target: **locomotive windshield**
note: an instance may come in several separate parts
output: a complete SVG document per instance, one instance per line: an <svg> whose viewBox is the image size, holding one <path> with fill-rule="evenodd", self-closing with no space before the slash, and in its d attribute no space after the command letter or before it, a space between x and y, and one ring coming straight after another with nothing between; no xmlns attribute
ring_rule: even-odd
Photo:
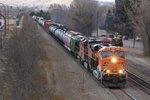
<svg viewBox="0 0 150 100"><path fill-rule="evenodd" d="M124 58L125 58L125 53L122 51L117 51L113 52L109 51L104 51L106 52L102 52L102 58L106 58L112 56L113 54L119 57Z"/></svg>
<svg viewBox="0 0 150 100"><path fill-rule="evenodd" d="M104 51L106 52L102 52L102 58L106 58L112 56L112 52L110 51Z"/></svg>
<svg viewBox="0 0 150 100"><path fill-rule="evenodd" d="M114 54L119 57L124 58L125 58L125 56L124 52L120 51L115 51Z"/></svg>

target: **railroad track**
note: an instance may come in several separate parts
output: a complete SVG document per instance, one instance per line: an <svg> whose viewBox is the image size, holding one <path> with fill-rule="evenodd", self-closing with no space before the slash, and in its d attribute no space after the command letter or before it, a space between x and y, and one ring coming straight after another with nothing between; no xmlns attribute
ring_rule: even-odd
<svg viewBox="0 0 150 100"><path fill-rule="evenodd" d="M129 67L137 68L135 69L140 72L142 72L140 73L147 77L149 77L150 75L149 70L144 68L143 70L143 66L147 66L143 64L142 66L140 63L140 65L136 63L132 62L134 61L128 60L127 59L127 63ZM138 66L140 67L135 67Z"/></svg>
<svg viewBox="0 0 150 100"><path fill-rule="evenodd" d="M133 82L137 85L140 86L140 89L149 94L150 94L150 83L147 81L132 73L128 71L127 70L128 76L128 80L129 80Z"/></svg>
<svg viewBox="0 0 150 100"><path fill-rule="evenodd" d="M131 94L127 92L123 89L120 90L127 95L130 99L135 100L137 99L131 95Z"/></svg>
<svg viewBox="0 0 150 100"><path fill-rule="evenodd" d="M113 94L118 100L136 100L136 98L126 91L124 90L126 89L110 89L110 90Z"/></svg>

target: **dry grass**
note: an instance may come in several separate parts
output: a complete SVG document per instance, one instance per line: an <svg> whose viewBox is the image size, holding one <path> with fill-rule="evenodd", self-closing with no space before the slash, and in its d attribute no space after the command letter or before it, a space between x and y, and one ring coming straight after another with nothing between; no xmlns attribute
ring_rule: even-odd
<svg viewBox="0 0 150 100"><path fill-rule="evenodd" d="M7 61L5 73L3 75L3 83L5 84L0 84L0 85L4 87L3 91L0 92L2 92L0 95L1 96L0 100L51 100L50 90L47 86L47 75L43 66L44 65L39 63L44 63L44 60L47 59L45 52L42 49L42 44L41 46L42 40L38 31L37 32L37 27L35 23L27 16L26 15L23 23L23 27L18 33L18 30L15 30L12 36L6 43L4 52L6 57L7 57Z"/></svg>

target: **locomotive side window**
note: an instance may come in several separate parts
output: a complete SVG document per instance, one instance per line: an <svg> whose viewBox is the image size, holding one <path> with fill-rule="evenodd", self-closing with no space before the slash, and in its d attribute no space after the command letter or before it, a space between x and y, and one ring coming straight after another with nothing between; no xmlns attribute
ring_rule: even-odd
<svg viewBox="0 0 150 100"><path fill-rule="evenodd" d="M106 58L112 56L112 52L108 51L104 51L106 52L102 52L102 58Z"/></svg>
<svg viewBox="0 0 150 100"><path fill-rule="evenodd" d="M115 51L114 54L119 57L124 58L125 58L125 56L124 52L120 51Z"/></svg>

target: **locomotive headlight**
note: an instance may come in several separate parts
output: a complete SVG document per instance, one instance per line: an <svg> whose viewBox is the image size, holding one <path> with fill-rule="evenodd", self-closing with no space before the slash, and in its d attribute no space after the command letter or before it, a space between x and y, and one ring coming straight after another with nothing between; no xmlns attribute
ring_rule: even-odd
<svg viewBox="0 0 150 100"><path fill-rule="evenodd" d="M110 73L110 70L106 70L106 73Z"/></svg>
<svg viewBox="0 0 150 100"><path fill-rule="evenodd" d="M121 68L119 71L119 74L123 74L123 70Z"/></svg>
<svg viewBox="0 0 150 100"><path fill-rule="evenodd" d="M111 59L112 63L116 63L117 61L118 60L114 57Z"/></svg>

